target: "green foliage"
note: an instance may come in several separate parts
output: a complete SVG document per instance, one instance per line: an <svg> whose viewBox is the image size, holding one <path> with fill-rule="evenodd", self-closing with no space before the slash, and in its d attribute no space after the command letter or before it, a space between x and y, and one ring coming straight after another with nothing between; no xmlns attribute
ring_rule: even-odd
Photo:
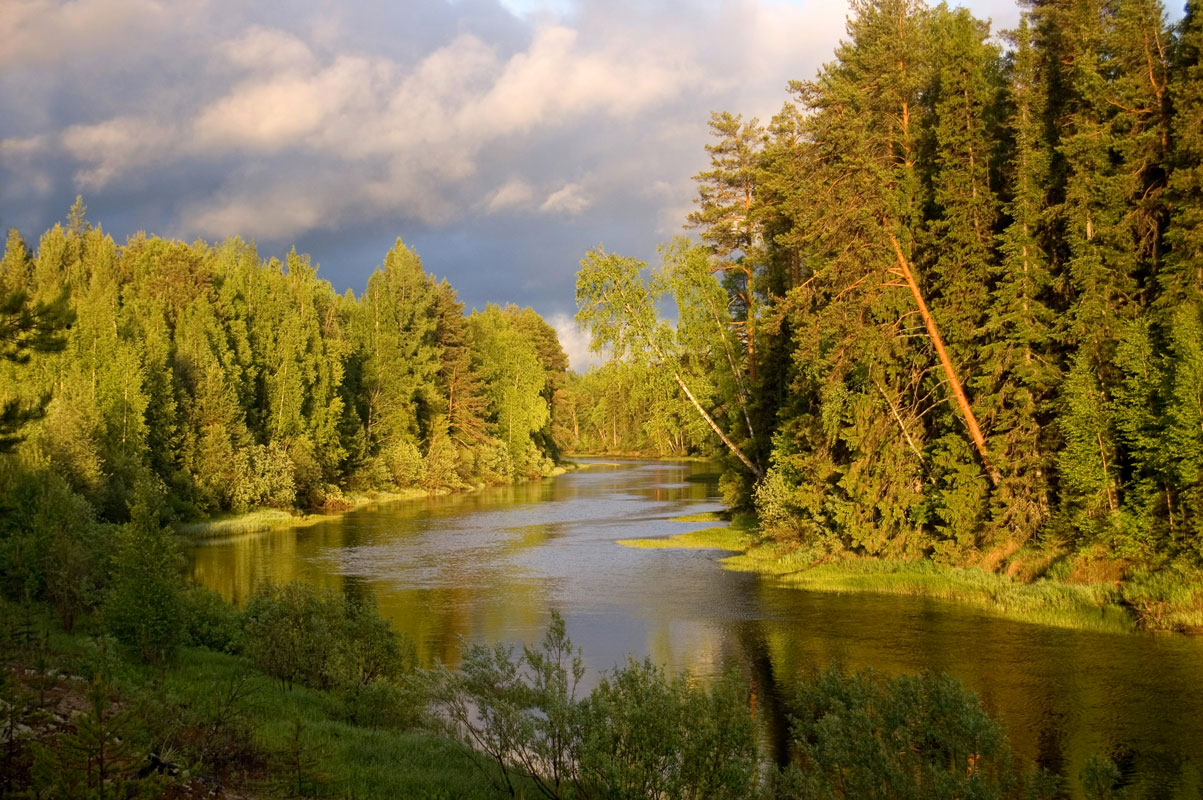
<svg viewBox="0 0 1203 800"><path fill-rule="evenodd" d="M748 798L758 791L758 766L754 719L747 709L747 687L732 676L709 688L694 686L683 676L669 677L651 662L631 662L604 677L581 705L577 782L583 795L616 798L672 797L677 798Z"/></svg>
<svg viewBox="0 0 1203 800"><path fill-rule="evenodd" d="M185 641L188 646L203 647L219 652L238 653L243 649L242 621L240 613L216 592L206 587L198 585L189 585L182 590L180 599L186 632Z"/></svg>
<svg viewBox="0 0 1203 800"><path fill-rule="evenodd" d="M1092 754L1087 759L1081 770L1079 778L1087 800L1119 800L1127 795L1120 787L1120 772L1114 763L1107 758Z"/></svg>
<svg viewBox="0 0 1203 800"><path fill-rule="evenodd" d="M244 650L256 666L289 690L295 683L317 688L341 687L352 690L361 690L378 682L395 682L413 667L412 644L399 641L387 622L378 616L373 606L317 590L305 584L293 583L282 586L269 585L256 592L244 611Z"/></svg>
<svg viewBox="0 0 1203 800"><path fill-rule="evenodd" d="M145 663L161 663L171 659L185 634L186 610L181 596L180 553L173 532L161 524L153 489L143 488L131 505L131 521L122 528L111 582L104 599L102 611L107 630L138 659Z"/></svg>
<svg viewBox="0 0 1203 800"><path fill-rule="evenodd" d="M671 678L649 662L631 662L606 676L585 699L575 697L585 669L567 634L563 617L554 612L546 635L538 648L524 647L520 656L504 646L472 646L459 672L446 675L441 702L458 739L470 748L499 788L513 796L523 796L528 786L547 798L590 797L625 798L664 797L697 798L744 798L759 790L754 722L747 710L746 688L732 678L711 688L694 686L683 676Z"/></svg>
<svg viewBox="0 0 1203 800"><path fill-rule="evenodd" d="M799 760L786 771L777 796L804 798L910 798L927 800L961 798L1053 797L1056 785L1039 775L1021 775L1014 769L1003 729L983 711L977 698L947 676L901 676L886 680L870 672L849 674L834 668L799 686L791 714L791 735Z"/></svg>
<svg viewBox="0 0 1203 800"><path fill-rule="evenodd" d="M128 709L115 707L109 696L110 688L95 680L88 691L88 708L73 719L74 730L62 736L53 749L39 746L33 770L34 784L38 792L57 796L103 800L107 798L150 798L158 796L162 788L155 775L143 777L140 773L148 751L143 727Z"/></svg>
<svg viewBox="0 0 1203 800"><path fill-rule="evenodd" d="M613 362L568 386L572 441L585 450L666 454L711 450L709 432L683 425L682 396L748 470L730 469L722 484L731 504L758 506L768 537L809 551L999 565L1022 546L1103 547L1112 557L1156 563L1164 556L1199 559L1199 453L1200 251L1200 19L1192 5L1179 28L1170 30L1159 0L1028 4L1005 53L985 23L966 11L912 0L860 0L852 4L844 40L812 80L791 82L789 100L766 128L729 111L712 114L711 169L697 175L697 209L690 217L705 246L678 241L664 248L664 270L648 277L645 264L597 249L585 255L577 279L578 319ZM677 308L675 330L656 314L670 292ZM953 399L954 375L965 391L969 412Z"/></svg>
<svg viewBox="0 0 1203 800"><path fill-rule="evenodd" d="M336 596L321 593L303 584L294 583L283 586L268 585L256 592L244 610L246 646L246 654L262 672L279 681L285 689L296 683L323 688L333 684L332 663L337 631L342 622L342 607Z"/></svg>
<svg viewBox="0 0 1203 800"><path fill-rule="evenodd" d="M489 400L488 413L493 437L505 444L514 470L519 476L535 477L548 471L536 443L536 434L548 426L551 419L551 406L545 394L548 384L548 374L534 340L524 334L518 321L521 313L514 307L504 309L490 304L483 312L475 312L468 320L472 343L484 394Z"/></svg>
<svg viewBox="0 0 1203 800"><path fill-rule="evenodd" d="M73 223L48 230L32 253L17 233L10 234L0 273L0 449L15 450L23 465L60 475L104 523L128 521L128 499L141 482L162 482L172 514L184 518L260 508L318 508L350 487L363 491L419 486L434 490L546 474L559 451L550 406L565 382L567 361L552 329L533 310L505 309L505 342L489 344L487 335L473 336L452 288L436 284L414 252L398 241L369 280L364 296L336 295L307 257L291 251L284 260L261 260L254 248L235 238L213 247L135 235L122 247L73 211ZM523 374L507 403L497 397L511 367L502 350L511 346L524 354ZM508 465L497 463L498 426L512 427L498 415L516 417ZM493 383L494 409L488 409L485 372Z"/></svg>
<svg viewBox="0 0 1203 800"><path fill-rule="evenodd" d="M291 720L289 734L284 746L275 755L278 776L277 787L285 797L320 797L330 777L320 769L326 753L320 744L314 743L303 720L298 717Z"/></svg>

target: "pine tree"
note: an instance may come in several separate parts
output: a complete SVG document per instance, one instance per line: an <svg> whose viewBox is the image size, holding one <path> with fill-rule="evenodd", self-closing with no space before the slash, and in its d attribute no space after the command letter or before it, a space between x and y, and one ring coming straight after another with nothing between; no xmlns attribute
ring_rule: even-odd
<svg viewBox="0 0 1203 800"><path fill-rule="evenodd" d="M709 122L711 133L718 142L706 146L714 168L694 176L698 186L698 210L688 215L689 225L701 228L701 239L708 243L716 258L713 269L728 276L726 283L735 310L731 324L738 326L744 346L743 368L753 383L756 379L756 331L759 308L757 273L763 247L756 183L764 134L757 120L743 121L741 116L723 112L714 112Z"/></svg>
<svg viewBox="0 0 1203 800"><path fill-rule="evenodd" d="M994 367L983 357L991 276L994 269L994 238L999 207L991 181L993 164L990 127L996 117L999 53L988 41L989 27L961 8L953 12L941 7L932 13L931 24L932 75L930 88L924 92L929 153L925 156L930 186L929 208L917 255L923 266L927 299L957 376L964 381L972 402L988 384L987 371ZM955 405L947 402L929 416L929 504L943 548L962 549L978 547L990 487L978 464L980 456L967 446L964 422Z"/></svg>
<svg viewBox="0 0 1203 800"><path fill-rule="evenodd" d="M1173 308L1182 303L1199 303L1203 292L1203 60L1203 12L1198 3L1192 0L1187 3L1175 49L1173 79L1170 89L1173 109L1171 167L1168 181L1171 215L1165 238L1170 248L1158 277L1158 307Z"/></svg>
<svg viewBox="0 0 1203 800"><path fill-rule="evenodd" d="M787 240L813 272L791 295L789 317L795 342L791 409L781 411L794 419L778 436L793 440L776 448L774 468L803 478L821 493L804 506L820 516L800 522L801 527L836 531L845 545L871 552L915 552L927 547L917 526L924 438L922 419L929 401L925 378L930 366L930 351L916 334L915 308L910 294L890 286L896 261L890 237L899 240L905 256L913 261L914 236L921 224L922 92L927 83L928 12L920 3L902 0L854 3L846 40L815 80L790 87L804 111L799 124L798 184L776 207L793 222Z"/></svg>
<svg viewBox="0 0 1203 800"><path fill-rule="evenodd" d="M1048 304L1051 283L1049 257L1044 246L1046 193L1049 180L1049 152L1043 137L1045 94L1027 15L1013 35L1014 49L1008 83L1012 148L1007 174L1011 197L1003 209L1009 221L998 240L1000 259L992 274L993 288L984 330L982 360L987 367L976 381L978 406L998 456L1003 478L993 498L992 525L997 534L1019 542L1028 541L1047 521L1050 511L1048 493L1049 465L1042 439L1043 421L1050 416L1051 395L1059 379L1052 346L1054 315Z"/></svg>

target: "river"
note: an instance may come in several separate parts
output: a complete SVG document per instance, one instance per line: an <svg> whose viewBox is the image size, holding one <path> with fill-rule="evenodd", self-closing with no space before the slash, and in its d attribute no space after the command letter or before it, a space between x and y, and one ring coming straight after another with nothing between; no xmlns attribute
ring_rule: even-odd
<svg viewBox="0 0 1203 800"><path fill-rule="evenodd" d="M835 661L852 668L872 667L888 674L932 670L950 673L978 693L987 709L1007 726L1013 749L1023 762L1075 777L1090 752L1106 753L1120 764L1132 798L1203 798L1203 636L1094 633L1008 621L951 603L903 596L816 593L781 587L766 578L722 570L720 551L628 549L616 540L675 534L714 524L673 522L675 516L720 510L714 466L698 463L583 460L584 469L544 481L365 508L318 524L201 543L190 552L193 577L241 604L261 582L301 580L347 593L373 594L380 612L415 641L422 663L456 665L467 642L537 642L553 609L561 611L592 675L633 655L705 678L735 668L747 675L770 718L793 679ZM1068 796L1080 797L1075 780Z"/></svg>

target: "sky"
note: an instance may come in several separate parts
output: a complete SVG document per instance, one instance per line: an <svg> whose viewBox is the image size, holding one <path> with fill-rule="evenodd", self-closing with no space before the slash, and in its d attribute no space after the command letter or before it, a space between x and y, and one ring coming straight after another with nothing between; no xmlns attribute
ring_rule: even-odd
<svg viewBox="0 0 1203 800"><path fill-rule="evenodd" d="M65 217L74 196L82 194L91 220L122 241L137 231L211 243L235 235L256 242L263 257L282 256L291 246L310 254L335 289L360 291L397 237L418 251L428 272L450 281L468 308L510 303L533 307L556 326L575 367L584 366L587 341L573 329L575 271L584 252L602 243L609 250L654 262L657 244L681 233L696 190L691 176L706 168L709 112L726 110L767 121L787 98L787 81L812 77L843 36L847 4L814 0L379 0L279 0L270 4L223 0L0 0L0 227L16 227L31 240ZM1019 13L1009 0L969 0L963 4L1001 29L1015 25Z"/></svg>

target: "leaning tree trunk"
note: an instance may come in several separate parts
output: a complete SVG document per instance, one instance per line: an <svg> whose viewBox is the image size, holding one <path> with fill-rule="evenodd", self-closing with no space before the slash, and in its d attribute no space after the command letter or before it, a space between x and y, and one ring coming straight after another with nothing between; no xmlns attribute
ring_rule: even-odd
<svg viewBox="0 0 1203 800"><path fill-rule="evenodd" d="M945 349L936 324L928 309L917 283L896 237L890 233L890 240L897 257L899 268L889 272L904 279L914 298L931 339L935 347L945 374L979 455L981 462L994 486L998 485L1000 477L996 469L991 465L984 438L955 370Z"/></svg>

